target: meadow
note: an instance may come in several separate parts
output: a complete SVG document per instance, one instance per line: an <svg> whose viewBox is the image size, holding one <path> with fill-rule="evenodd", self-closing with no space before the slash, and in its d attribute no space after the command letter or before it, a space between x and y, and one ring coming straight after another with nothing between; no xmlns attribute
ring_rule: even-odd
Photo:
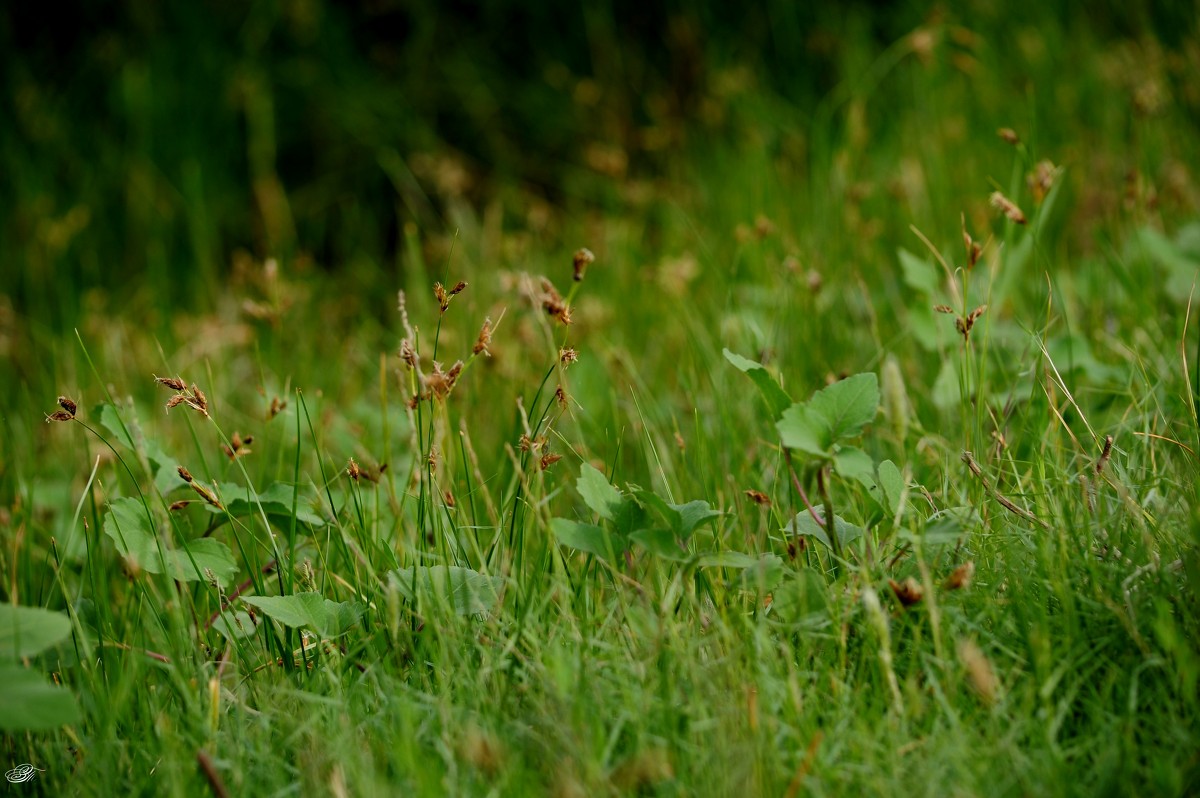
<svg viewBox="0 0 1200 798"><path fill-rule="evenodd" d="M587 48L519 75L496 71L473 36L433 58L460 29L430 24L404 48L358 56L334 8L261 3L227 31L195 11L131 10L126 32L73 40L71 76L55 84L30 51L4 71L13 124L0 131L6 265L0 285L0 759L13 793L203 795L1185 795L1200 792L1200 323L1195 319L1200 253L1200 46L1194 17L1133 5L1132 18L1010 11L983 4L911 14L854 4L810 29L779 2L760 32L809 55L752 57L724 39L705 47L706 17L672 17L667 64L623 46L617 16L586 15ZM427 60L432 79L387 80ZM189 31L187 44L152 33L171 23Z"/></svg>

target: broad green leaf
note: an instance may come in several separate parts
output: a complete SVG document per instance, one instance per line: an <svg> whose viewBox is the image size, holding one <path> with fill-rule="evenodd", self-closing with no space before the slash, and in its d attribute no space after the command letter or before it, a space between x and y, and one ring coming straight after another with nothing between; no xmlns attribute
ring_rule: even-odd
<svg viewBox="0 0 1200 798"><path fill-rule="evenodd" d="M828 457L833 443L828 426L820 419L815 417L805 403L796 403L785 411L776 426L782 442L785 447L821 457Z"/></svg>
<svg viewBox="0 0 1200 798"><path fill-rule="evenodd" d="M632 532L629 539L640 545L652 554L669 560L681 562L689 560L687 551L680 543L675 533L670 530L662 529L643 529Z"/></svg>
<svg viewBox="0 0 1200 798"><path fill-rule="evenodd" d="M763 593L771 591L782 581L784 574L784 566L783 561L779 556L772 554L766 554L759 557L756 562L742 570L732 584L740 589L753 593Z"/></svg>
<svg viewBox="0 0 1200 798"><path fill-rule="evenodd" d="M505 583L502 577L485 575L470 569L454 566L421 566L400 569L392 572L390 577L400 594L410 601L417 601L418 597L435 598L450 607L459 615L476 615L491 612L499 601Z"/></svg>
<svg viewBox="0 0 1200 798"><path fill-rule="evenodd" d="M4 707L0 715L0 729L8 731L45 730L79 722L81 716L77 702L70 690L53 685L37 672L18 666L0 664L0 706Z"/></svg>
<svg viewBox="0 0 1200 798"><path fill-rule="evenodd" d="M154 532L151 528L143 505L136 498L124 497L111 501L103 525L103 530L115 543L119 552L124 556L131 557L143 568L152 556L157 560L158 554L154 539ZM151 571L157 573L162 570Z"/></svg>
<svg viewBox="0 0 1200 798"><path fill-rule="evenodd" d="M119 412L115 406L107 402L96 407L93 411L93 415L104 429L117 441L131 451L137 451L134 443L120 417Z"/></svg>
<svg viewBox="0 0 1200 798"><path fill-rule="evenodd" d="M172 578L182 581L208 580L210 571L221 586L228 586L237 572L237 565L227 545L212 538L201 538L184 542L175 550L166 549L165 542L161 555L156 540L156 531L152 529L141 502L128 496L111 501L103 526L104 531L114 542L119 552L149 573L169 573Z"/></svg>
<svg viewBox="0 0 1200 798"><path fill-rule="evenodd" d="M869 455L856 447L844 446L839 449L834 456L834 468L840 477L857 481L869 488L875 486L875 466Z"/></svg>
<svg viewBox="0 0 1200 798"><path fill-rule="evenodd" d="M980 516L974 508L969 506L948 508L929 517L919 537L920 542L928 546L935 546L957 544L960 539L982 523Z"/></svg>
<svg viewBox="0 0 1200 798"><path fill-rule="evenodd" d="M180 464L166 453L155 440L146 440L146 456L154 467L154 479L155 485L161 495L166 495L171 491L179 488L186 487L187 483L179 476L178 469Z"/></svg>
<svg viewBox="0 0 1200 798"><path fill-rule="evenodd" d="M667 524L669 529L682 538L688 538L697 527L721 516L721 512L711 508L708 502L701 500L696 500L682 504L670 504L651 491L635 488L633 495L642 507L654 510Z"/></svg>
<svg viewBox="0 0 1200 798"><path fill-rule="evenodd" d="M652 491L630 486L633 496L643 508L655 511L667 524L670 529L677 531L682 524L682 519L677 509Z"/></svg>
<svg viewBox="0 0 1200 798"><path fill-rule="evenodd" d="M932 305L926 302L921 302L910 306L907 310L908 328L912 334L915 341L927 352L937 352L943 337L938 325L939 318L945 318L935 312Z"/></svg>
<svg viewBox="0 0 1200 798"><path fill-rule="evenodd" d="M739 569L751 568L759 563L762 558L741 552L731 551L725 551L702 555L697 562L698 567L719 567Z"/></svg>
<svg viewBox="0 0 1200 798"><path fill-rule="evenodd" d="M1172 298L1181 301L1186 301L1197 278L1200 274L1200 259L1191 257L1185 250L1160 232L1150 227L1143 227L1137 231L1136 242L1137 247L1165 272L1165 287Z"/></svg>
<svg viewBox="0 0 1200 798"><path fill-rule="evenodd" d="M637 502L634 496L622 496L621 501L610 507L613 511L612 525L617 535L623 538L628 536L633 531L651 526L645 508Z"/></svg>
<svg viewBox="0 0 1200 798"><path fill-rule="evenodd" d="M288 627L306 627L325 637L338 637L349 631L363 614L365 607L355 602L336 602L326 599L317 591L283 596L242 596L242 601L261 610L265 615Z"/></svg>
<svg viewBox="0 0 1200 798"><path fill-rule="evenodd" d="M814 569L803 568L797 571L787 574L787 578L773 590L773 600L770 607L770 612L781 619L789 621L799 621L803 619L817 626L829 623L829 587Z"/></svg>
<svg viewBox="0 0 1200 798"><path fill-rule="evenodd" d="M295 486L278 481L256 496L244 487L233 485L226 485L222 491L225 510L205 504L205 509L211 513L223 516L227 514L236 517L258 516L260 503L263 513L273 518L282 519L285 523L291 519ZM326 520L314 510L312 496L302 488L296 502L296 517L299 522L315 527L325 526Z"/></svg>
<svg viewBox="0 0 1200 798"><path fill-rule="evenodd" d="M551 522L551 529L559 543L612 561L618 553L626 548L615 534L601 527L562 518L553 518Z"/></svg>
<svg viewBox="0 0 1200 798"><path fill-rule="evenodd" d="M181 581L207 580L210 571L222 587L230 585L237 573L238 567L232 552L226 544L212 538L198 538L183 542L178 549L168 554L172 577Z"/></svg>
<svg viewBox="0 0 1200 798"><path fill-rule="evenodd" d="M890 460L885 460L878 466L878 482L883 491L884 508L887 512L890 520L899 514L903 497L905 486L903 477L898 467Z"/></svg>
<svg viewBox="0 0 1200 798"><path fill-rule="evenodd" d="M71 621L65 614L37 607L16 606L0 602L0 663L33 656L57 644L69 636L71 631Z"/></svg>
<svg viewBox="0 0 1200 798"><path fill-rule="evenodd" d="M879 399L878 379L874 373L862 373L837 382L816 392L807 403L797 403L786 410L776 427L785 446L822 457L831 457L833 444L859 434L873 419L878 409Z"/></svg>
<svg viewBox="0 0 1200 798"><path fill-rule="evenodd" d="M826 546L831 547L830 540L824 528L818 524L809 511L805 509L797 514L784 529L789 535L809 536L815 538ZM843 548L850 542L864 536L866 532L863 528L850 523L835 514L834 516L837 536ZM824 514L822 508L816 508L818 516L823 519Z"/></svg>
<svg viewBox="0 0 1200 798"><path fill-rule="evenodd" d="M955 359L946 359L943 363L934 383L930 396L935 406L940 410L944 411L954 409L960 404L961 394L961 387L959 381L959 370Z"/></svg>
<svg viewBox="0 0 1200 798"><path fill-rule="evenodd" d="M771 414L773 420L778 421L784 411L794 402L790 397L762 364L739 355L726 348L723 352L724 357L733 365L748 376L758 388Z"/></svg>
<svg viewBox="0 0 1200 798"><path fill-rule="evenodd" d="M675 531L682 537L687 537L692 534L697 527L722 516L721 511L713 509L706 500L694 500L684 504L672 505L670 506L679 513L681 524Z"/></svg>
<svg viewBox="0 0 1200 798"><path fill-rule="evenodd" d="M874 418L878 409L880 398L877 376L869 372L857 374L834 383L815 393L809 404L811 411L828 425L833 443L858 435Z"/></svg>
<svg viewBox="0 0 1200 798"><path fill-rule="evenodd" d="M933 263L923 259L903 248L899 248L898 255L904 281L907 285L927 298L937 295L939 278L937 270Z"/></svg>
<svg viewBox="0 0 1200 798"><path fill-rule="evenodd" d="M253 636L256 631L256 626L248 612L244 610L231 611L227 610L220 614L211 626L228 640L233 641L247 638Z"/></svg>
<svg viewBox="0 0 1200 798"><path fill-rule="evenodd" d="M577 482L577 489L589 508L603 518L613 520L614 514L622 503L622 494L610 484L603 474L588 463L583 463L581 467L580 476Z"/></svg>

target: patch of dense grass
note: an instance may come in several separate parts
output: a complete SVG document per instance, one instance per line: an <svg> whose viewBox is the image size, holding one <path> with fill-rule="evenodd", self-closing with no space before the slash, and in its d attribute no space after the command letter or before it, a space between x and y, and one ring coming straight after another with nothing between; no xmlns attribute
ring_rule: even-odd
<svg viewBox="0 0 1200 798"><path fill-rule="evenodd" d="M247 151L263 157L229 185L255 194L242 251L212 225L215 194L140 208L148 261L125 261L88 220L107 213L83 186L78 211L46 212L22 248L0 329L7 400L0 446L0 747L12 764L35 764L42 789L61 792L424 794L1189 794L1197 789L1198 636L1197 323L1190 316L1199 249L1194 43L1104 38L1100 31L984 15L976 21L936 18L882 48L857 14L837 36L838 82L814 104L790 100L757 71L715 64L674 154L647 155L656 128L581 144L580 162L554 171L568 189L557 197L500 176L485 190L468 160L431 142L423 159L372 149L400 204L391 241L316 253L285 208L379 232L376 204L309 188L285 190L260 129L245 129ZM144 276L135 286L99 277L109 257ZM253 84L266 121L275 113L268 81ZM75 264L56 282L38 268L58 258ZM559 74L585 100L595 77ZM93 166L98 184L114 179L120 159Z"/></svg>

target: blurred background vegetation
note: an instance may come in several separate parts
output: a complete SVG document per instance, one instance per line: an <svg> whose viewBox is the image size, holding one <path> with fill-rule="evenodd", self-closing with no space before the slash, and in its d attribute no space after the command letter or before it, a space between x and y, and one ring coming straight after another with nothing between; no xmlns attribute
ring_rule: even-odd
<svg viewBox="0 0 1200 798"><path fill-rule="evenodd" d="M946 74L944 103L957 105L957 148L998 151L993 142L963 142L980 125L1021 127L1048 151L1072 139L1076 161L1087 162L1089 142L1073 140L1079 130L1108 134L1133 102L1144 116L1171 106L1193 129L1200 115L1195 3L1094 3L1082 14L1072 3L1012 4L985 0L942 6L905 2L727 4L722 2L560 4L286 0L162 4L132 0L118 3L10 4L0 15L0 69L4 124L0 128L0 236L6 262L0 282L7 310L61 332L78 323L82 302L139 306L161 325L163 308L207 308L243 259L277 258L289 268L330 272L357 288L391 287L414 264L406 237L455 231L491 206L489 225L538 233L540 245L554 245L558 213L643 211L656 190L686 203L696 167L711 176L738 169L738 152L753 148L764 184L787 172L796 188L815 175L822 181L788 203L800 213L819 213L862 179L863 163L888 158L902 183L914 168L897 157L896 140L916 152L938 142L939 108L928 107L928 130L888 126L914 99L892 67L905 61ZM1194 187L1131 123L1126 122L1126 161L1080 170L1100 181L1120 181L1129 170L1149 165L1195 202ZM940 219L952 227L959 208L943 207ZM831 164L840 167L840 187L824 179ZM956 178L923 180L956 192ZM1008 79L1001 84L977 79L998 70Z"/></svg>
<svg viewBox="0 0 1200 798"><path fill-rule="evenodd" d="M925 254L913 226L944 252L956 252L963 218L979 240L1005 234L987 195L1000 188L1031 207L1025 178L1042 158L1065 168L1057 211L1039 221L1037 266L1001 275L1016 291L991 313L1027 329L1043 322L1047 273L1053 273L1067 332L1089 326L1121 335L1103 308L1161 278L1159 267L1132 258L1122 242L1147 225L1172 235L1200 209L1200 42L1194 3L1043 4L972 3L612 3L560 5L265 0L258 2L72 4L49 12L33 4L10 4L0 15L0 173L0 352L0 378L36 407L63 390L97 398L72 330L79 329L106 380L148 395L147 369L229 372L229 387L339 389L341 401L371 392L379 355L398 346L397 289L407 289L415 318L433 318L432 282L472 282L448 323L447 342L472 341L483 318L521 307L518 273L546 274L563 284L575 248L590 246L599 258L578 305L576 334L607 362L582 366L580 396L604 397L630 375L609 366L633 361L685 415L711 399L712 354L724 346L771 360L801 386L867 366L872 353L897 352L914 382L932 384L939 364L905 357L916 323L932 324L925 298L913 309L895 257L900 246ZM509 315L489 367L523 385L537 337L530 319ZM1017 130L1023 143L1017 152L995 134L1000 126ZM683 395L678 394L681 362L695 370ZM13 447L30 433L14 420ZM1160 330L1171 337L1181 303ZM683 304L690 313L664 316L664 307ZM600 412L596 430L618 423Z"/></svg>

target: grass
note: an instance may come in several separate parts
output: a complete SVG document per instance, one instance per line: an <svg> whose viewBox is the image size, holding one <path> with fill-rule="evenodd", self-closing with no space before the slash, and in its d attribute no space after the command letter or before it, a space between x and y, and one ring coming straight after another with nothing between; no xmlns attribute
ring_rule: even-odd
<svg viewBox="0 0 1200 798"><path fill-rule="evenodd" d="M4 433L0 438L0 590L6 703L0 745L11 767L31 763L45 792L193 794L687 794L1186 795L1200 788L1198 729L1200 530L1197 328L1192 291L1199 254L1193 47L988 17L971 27L936 19L882 49L852 25L839 42L842 82L813 107L789 103L752 71L729 69L713 77L700 130L652 169L605 175L603 152L590 150L602 194L548 203L526 185L502 185L481 202L459 192L453 155L431 155L413 184L440 217L405 218L397 269L370 249L328 274L300 246L281 258L194 248L233 265L181 261L137 285L103 290L41 283L36 263L78 259L73 278L86 283L88 232L57 218L23 254L3 330ZM263 199L264 242L290 234ZM577 283L573 258L581 245L596 255ZM52 610L56 617L19 615L9 605ZM274 186L269 158L250 176Z"/></svg>

